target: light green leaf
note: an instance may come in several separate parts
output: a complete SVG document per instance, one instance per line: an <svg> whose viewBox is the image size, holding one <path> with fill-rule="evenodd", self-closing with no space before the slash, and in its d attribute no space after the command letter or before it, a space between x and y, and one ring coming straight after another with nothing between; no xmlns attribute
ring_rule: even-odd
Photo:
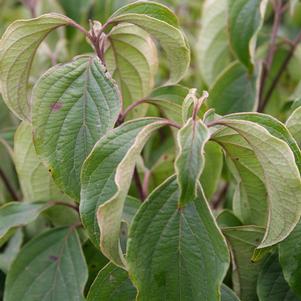
<svg viewBox="0 0 301 301"><path fill-rule="evenodd" d="M254 152L245 140L234 131L228 128L224 128L214 133L213 139L221 145L225 151L226 155L226 162L229 169L233 176L235 184L235 189L233 197L232 206L235 215L245 224L253 224L261 226L265 226L267 222L268 207L267 194L264 182L264 176L262 168Z"/></svg>
<svg viewBox="0 0 301 301"><path fill-rule="evenodd" d="M285 125L275 118L269 115L258 113L238 113L236 114L232 114L224 117L232 119L239 119L254 122L262 126L269 131L270 134L286 142L289 146L294 154L295 160L300 172L301 172L301 152L299 147L296 141L293 136Z"/></svg>
<svg viewBox="0 0 301 301"><path fill-rule="evenodd" d="M121 301L134 301L136 294L136 289L132 284L130 280L126 271L119 267L114 266L111 262L99 272L90 289L87 297L87 301L112 301L116 300Z"/></svg>
<svg viewBox="0 0 301 301"><path fill-rule="evenodd" d="M187 202L191 201L197 197L197 189L200 177L204 167L205 163L204 149L205 145L210 138L209 131L205 124L200 120L194 120L190 118L183 127L179 130L177 138L179 148L179 152L175 162L175 166L180 192L179 206L183 207Z"/></svg>
<svg viewBox="0 0 301 301"><path fill-rule="evenodd" d="M48 301L56 300L83 301L83 289L88 277L87 266L81 248L80 242L75 228L57 228L48 231L30 241L21 251L12 265L7 277L6 283L4 301L14 301L18 300L27 301L39 301L43 300Z"/></svg>
<svg viewBox="0 0 301 301"><path fill-rule="evenodd" d="M223 284L221 288L221 301L240 301L233 291L230 288Z"/></svg>
<svg viewBox="0 0 301 301"><path fill-rule="evenodd" d="M135 14L140 14L149 16L153 18L158 19L167 23L175 27L179 27L179 23L177 18L173 12L167 7L157 2L151 1L136 1L136 2L128 4L128 5L122 7L115 12L110 19L114 18L114 17L130 13Z"/></svg>
<svg viewBox="0 0 301 301"><path fill-rule="evenodd" d="M209 141L205 146L204 152L205 156L205 165L201 175L200 180L205 195L208 200L212 197L214 193L217 189L221 176L223 165L223 153L221 147L213 141Z"/></svg>
<svg viewBox="0 0 301 301"><path fill-rule="evenodd" d="M26 225L34 221L38 217L40 213L47 209L50 205L46 203L41 202L33 203L28 203L12 202L4 205L0 207L0 245L5 242L7 237L13 229Z"/></svg>
<svg viewBox="0 0 301 301"><path fill-rule="evenodd" d="M229 36L231 45L234 52L240 61L249 69L253 68L255 52L257 34L262 26L266 7L269 0L228 0L228 20Z"/></svg>
<svg viewBox="0 0 301 301"><path fill-rule="evenodd" d="M271 301L269 300L278 301L299 301L300 299L296 296L294 294L290 288L288 284L284 279L281 267L279 263L278 254L276 253L268 257L265 261L259 274L257 284L257 293L260 301Z"/></svg>
<svg viewBox="0 0 301 301"><path fill-rule="evenodd" d="M237 218L231 210L227 209L223 209L218 215L216 218L216 221L220 228L231 227L235 227L240 226L242 225L241 221Z"/></svg>
<svg viewBox="0 0 301 301"><path fill-rule="evenodd" d="M28 79L33 59L37 49L40 44L51 31L61 26L71 24L73 21L63 15L53 14L46 14L34 19L26 20L20 20L16 21L9 26L0 41L0 87L4 101L12 112L21 119L30 119L30 102L28 99Z"/></svg>
<svg viewBox="0 0 301 301"><path fill-rule="evenodd" d="M209 106L215 109L217 113L223 115L236 112L253 111L256 105L256 97L255 80L252 76L248 74L246 68L238 62L234 62L225 69L218 77L215 82L211 85L208 101Z"/></svg>
<svg viewBox="0 0 301 301"><path fill-rule="evenodd" d="M220 287L229 265L229 258L228 251L225 241L218 228L201 191L199 191L198 197L190 202L184 208L178 209L179 188L175 177L171 177L153 192L139 210L130 229L127 254L128 267L130 276L138 291L137 300L173 300L192 301L207 300L218 301L220 297Z"/></svg>
<svg viewBox="0 0 301 301"><path fill-rule="evenodd" d="M227 6L227 0L206 0L203 5L202 11L203 11L201 19L201 29L198 36L197 49L198 66L203 79L209 88L220 73L230 63L230 54L228 44L228 38L226 25L227 21L225 13Z"/></svg>
<svg viewBox="0 0 301 301"><path fill-rule="evenodd" d="M284 277L289 284L293 291L301 298L300 278L301 276L301 222L299 222L291 234L284 241L279 244L279 258L283 271Z"/></svg>
<svg viewBox="0 0 301 301"><path fill-rule="evenodd" d="M286 122L286 126L297 142L300 147L301 145L301 107L298 107L290 116Z"/></svg>
<svg viewBox="0 0 301 301"><path fill-rule="evenodd" d="M229 244L232 251L232 269L233 267L232 275L232 279L234 290L241 300L246 301L257 301L256 291L257 279L259 271L261 266L261 262L257 263L250 262L253 252L262 238L264 233L264 229L256 226L241 226L239 227L234 227L224 228L223 232Z"/></svg>
<svg viewBox="0 0 301 301"><path fill-rule="evenodd" d="M105 71L98 58L87 56L81 56L66 64L55 66L43 75L34 88L33 97L34 104L33 109L33 125L35 146L38 154L46 163L56 184L65 192L78 201L80 192L80 173L82 164L85 159L98 139L114 126L121 108L118 89Z"/></svg>
<svg viewBox="0 0 301 301"><path fill-rule="evenodd" d="M119 245L120 225L125 201L131 181L135 165L142 149L153 131L169 123L168 121L158 118L146 118L144 119L139 119L128 122L117 128L111 131L96 144L83 166L81 178L81 195L80 212L83 223L91 238L95 244L99 244L99 234L101 231L100 245L103 253L115 263L120 266L124 266L124 260Z"/></svg>
<svg viewBox="0 0 301 301"><path fill-rule="evenodd" d="M107 36L108 45L106 46L105 59L107 67L109 71L120 87L124 102L123 101L125 108L133 102L141 99L149 94L154 84L154 76L157 70L157 52L155 44L147 32L140 28L132 24L120 24L112 29L110 33Z"/></svg>
<svg viewBox="0 0 301 301"><path fill-rule="evenodd" d="M9 270L12 263L15 259L19 252L20 251L23 240L23 234L21 229L18 229L16 232L8 242L4 250L2 248L2 251L0 255L0 270L2 270L6 275Z"/></svg>
<svg viewBox="0 0 301 301"><path fill-rule="evenodd" d="M61 200L66 198L59 190L45 167L39 159L36 153L32 139L32 127L27 121L23 121L19 126L16 131L14 139L14 160L18 176L22 189L23 194L25 201L29 201L56 200Z"/></svg>
<svg viewBox="0 0 301 301"><path fill-rule="evenodd" d="M173 121L179 124L183 123L182 122L182 105L185 98L189 91L186 87L178 85L174 85L170 86L166 86L160 87L152 91L150 95L145 98L144 102L151 104L156 106L164 116Z"/></svg>
<svg viewBox="0 0 301 301"><path fill-rule="evenodd" d="M282 140L273 136L263 127L253 122L242 120L237 120L223 119L221 123L233 129L243 137L252 148L264 172L264 176L269 202L269 211L266 232L263 239L258 248L262 248L271 246L285 239L290 233L299 221L301 213L301 205L299 201L301 198L301 181L299 172L295 160L294 155L289 146Z"/></svg>
<svg viewBox="0 0 301 301"><path fill-rule="evenodd" d="M178 23L175 16L169 9L162 5L151 1L140 1L133 4L130 4L122 8L112 15L108 22L114 24L122 22L135 24L145 30L160 42L162 48L166 54L169 63L170 71L170 76L169 83L172 84L179 82L183 77L189 66L190 62L190 50L185 37L181 30L178 27Z"/></svg>

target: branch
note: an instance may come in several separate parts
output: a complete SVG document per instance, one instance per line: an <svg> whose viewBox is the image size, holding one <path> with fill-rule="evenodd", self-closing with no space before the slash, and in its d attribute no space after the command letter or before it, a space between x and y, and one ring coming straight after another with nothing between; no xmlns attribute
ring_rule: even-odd
<svg viewBox="0 0 301 301"><path fill-rule="evenodd" d="M292 41L291 48L285 59L280 67L279 71L278 72L273 80L271 85L258 111L261 112L263 111L273 93L273 92L279 81L283 73L286 69L293 56L296 49L298 45L301 41L301 31L299 34L293 42Z"/></svg>
<svg viewBox="0 0 301 301"><path fill-rule="evenodd" d="M275 54L277 48L276 45L277 36L279 28L281 23L281 19L284 11L282 5L282 0L277 0L274 2L274 9L275 13L272 31L271 37L268 49L268 52L266 57L262 64L262 71L259 86L259 106L258 111L261 112L264 106L264 104L263 95L266 82Z"/></svg>
<svg viewBox="0 0 301 301"><path fill-rule="evenodd" d="M216 210L221 204L224 200L225 197L227 193L229 188L229 184L228 183L224 183L216 193L213 197L212 202L211 200L211 205L212 209Z"/></svg>
<svg viewBox="0 0 301 301"><path fill-rule="evenodd" d="M2 180L7 190L10 194L13 200L16 201L20 201L19 197L15 191L14 190L8 179L5 174L3 170L0 167L0 177Z"/></svg>
<svg viewBox="0 0 301 301"><path fill-rule="evenodd" d="M144 202L144 201L146 197L145 193L144 192L143 186L141 182L140 177L138 173L137 167L135 167L134 172L134 181L135 181L138 192L139 195L142 202Z"/></svg>

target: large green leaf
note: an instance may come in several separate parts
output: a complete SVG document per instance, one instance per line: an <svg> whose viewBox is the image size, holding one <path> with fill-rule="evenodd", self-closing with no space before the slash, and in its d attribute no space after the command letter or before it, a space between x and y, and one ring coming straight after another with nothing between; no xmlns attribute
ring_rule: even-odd
<svg viewBox="0 0 301 301"><path fill-rule="evenodd" d="M109 20L109 22L114 24L122 22L131 23L140 27L146 31L159 41L166 55L169 62L170 72L170 76L169 83L176 83L182 79L190 64L190 50L185 37L181 30L179 29L177 20L173 13L166 7L158 3L150 1L139 1L133 4L130 4L120 9L113 14Z"/></svg>
<svg viewBox="0 0 301 301"><path fill-rule="evenodd" d="M229 36L231 45L234 52L240 61L247 67L251 69L254 62L255 51L257 34L260 29L262 25L265 11L268 1L266 0L228 0L228 20Z"/></svg>
<svg viewBox="0 0 301 301"><path fill-rule="evenodd" d="M257 301L256 291L257 279L261 264L261 262L255 263L251 262L251 258L255 249L262 238L264 233L264 229L256 226L242 226L238 227L234 227L224 228L223 232L229 244L232 251L232 265L233 269L232 274L232 278L234 289L238 296L244 301Z"/></svg>
<svg viewBox="0 0 301 301"><path fill-rule="evenodd" d="M168 123L166 120L157 118L146 118L130 121L111 131L96 144L83 166L81 178L81 195L80 212L83 223L93 241L98 244L100 238L101 248L104 254L118 265L124 266L124 262L119 244L120 225L124 206L124 201L128 192L136 162L142 149L152 132ZM101 231L101 239L98 235Z"/></svg>
<svg viewBox="0 0 301 301"><path fill-rule="evenodd" d="M294 154L295 160L300 172L301 172L301 152L296 141L293 136L290 132L287 126L286 126L281 122L275 118L269 115L257 113L235 113L224 117L234 119L240 119L249 121L254 122L262 126L269 131L270 134L286 142L289 146Z"/></svg>
<svg viewBox="0 0 301 301"><path fill-rule="evenodd" d="M80 188L80 173L82 164L85 159L98 139L114 126L121 108L118 89L114 83L109 77L98 58L87 56L80 56L71 62L64 65L55 66L43 75L34 88L33 97L33 119L34 141L37 152L46 163L52 175L55 182L62 190L75 199L79 200Z"/></svg>
<svg viewBox="0 0 301 301"><path fill-rule="evenodd" d="M241 137L233 130L224 128L214 134L213 139L222 146L226 153L226 159L227 165L233 176L236 185L233 197L232 207L234 212L241 220L245 224L253 224L261 226L265 226L267 222L268 207L267 194L264 182L264 176L262 168L254 152L245 140Z"/></svg>
<svg viewBox="0 0 301 301"><path fill-rule="evenodd" d="M141 99L149 94L154 84L154 76L157 69L157 53L155 45L149 34L142 29L132 24L120 24L112 29L112 30L107 36L108 43L105 54L105 59L108 69L120 87L123 98L123 104L126 107L133 102Z"/></svg>
<svg viewBox="0 0 301 301"><path fill-rule="evenodd" d="M300 299L293 293L288 284L284 279L281 267L279 263L278 254L276 253L268 257L265 261L259 274L257 284L257 293L260 301L271 301L269 300L278 301L299 301Z"/></svg>
<svg viewBox="0 0 301 301"><path fill-rule="evenodd" d="M301 222L299 222L291 234L284 241L280 243L279 248L279 255L280 263L282 267L284 276L286 280L295 293L301 298L300 278L301 276Z"/></svg>
<svg viewBox="0 0 301 301"><path fill-rule="evenodd" d="M175 177L171 177L153 192L139 210L130 229L127 254L128 267L130 276L138 291L137 300L183 300L192 301L207 300L218 301L220 297L220 287L229 265L229 258L227 246L211 214L203 194L199 191L198 197L190 202L183 208L178 208L179 190Z"/></svg>
<svg viewBox="0 0 301 301"><path fill-rule="evenodd" d="M295 160L294 155L288 144L276 137L272 135L264 128L256 123L244 120L236 120L224 119L220 123L225 125L233 129L238 133L246 140L253 150L263 170L264 174L265 183L268 195L269 203L269 212L265 235L258 248L262 248L274 245L286 238L294 228L298 222L301 214L301 204L299 201L301 197L301 184L300 175Z"/></svg>
<svg viewBox="0 0 301 301"><path fill-rule="evenodd" d="M65 198L54 183L47 169L39 159L36 153L32 139L32 127L27 121L23 121L19 126L16 131L14 139L14 160L19 180L21 185L24 198L26 201L61 200Z"/></svg>
<svg viewBox="0 0 301 301"><path fill-rule="evenodd" d="M13 113L21 119L30 119L30 103L28 99L28 91L27 89L30 70L34 56L39 45L50 32L60 26L71 24L71 20L63 15L55 14L45 14L35 19L25 20L20 20L16 21L9 26L0 41L0 81L1 91L4 101Z"/></svg>
<svg viewBox="0 0 301 301"><path fill-rule="evenodd" d="M136 289L132 284L130 280L126 271L119 267L114 266L111 262L99 272L90 289L87 297L87 301L112 301L116 300L121 301L134 301L136 294Z"/></svg>
<svg viewBox="0 0 301 301"><path fill-rule="evenodd" d="M197 197L197 190L199 183L199 179L205 164L204 147L210 137L208 128L206 126L201 120L193 120L191 117L179 131L177 136L179 151L175 164L175 167L179 185L180 193L180 206L184 206L187 202L191 201Z"/></svg>
<svg viewBox="0 0 301 301"><path fill-rule="evenodd" d="M297 142L300 147L301 143L301 107L298 107L290 116L286 122L286 125L290 132L293 136Z"/></svg>
<svg viewBox="0 0 301 301"><path fill-rule="evenodd" d="M210 96L208 100L208 104L215 109L217 113L223 115L236 112L253 111L256 105L256 97L255 80L253 76L249 75L245 67L238 62L235 62L230 65L220 74L216 80L212 85L210 89Z"/></svg>
<svg viewBox="0 0 301 301"><path fill-rule="evenodd" d="M50 230L32 240L22 249L17 258L12 265L6 280L4 301L14 301L18 300L27 301L39 301L43 300L48 301L57 300L80 301L84 301L83 292L84 286L88 276L86 263L81 248L80 242L75 228L58 228Z"/></svg>
<svg viewBox="0 0 301 301"><path fill-rule="evenodd" d="M201 21L201 29L198 37L197 48L197 54L199 70L205 83L210 87L217 77L230 61L230 54L228 46L228 38L226 25L227 21L225 13L227 6L227 0L206 0L203 5L203 11Z"/></svg>
<svg viewBox="0 0 301 301"><path fill-rule="evenodd" d="M34 221L38 217L40 213L47 209L50 205L46 203L41 202L33 203L22 203L13 202L3 205L0 209L0 245L5 241L13 229L21 226L26 225Z"/></svg>

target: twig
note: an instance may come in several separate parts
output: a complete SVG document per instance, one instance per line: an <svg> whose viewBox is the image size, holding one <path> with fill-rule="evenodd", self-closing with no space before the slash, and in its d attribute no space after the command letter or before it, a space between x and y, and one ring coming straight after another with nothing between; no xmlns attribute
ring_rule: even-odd
<svg viewBox="0 0 301 301"><path fill-rule="evenodd" d="M285 59L280 67L278 72L273 80L271 85L265 97L260 106L258 111L261 112L263 111L273 93L273 92L279 81L282 75L289 63L293 56L296 49L298 45L301 41L301 31L298 36L296 38L291 45L291 48Z"/></svg>
<svg viewBox="0 0 301 301"><path fill-rule="evenodd" d="M274 9L275 13L273 25L271 37L268 49L268 52L266 57L262 64L262 71L259 86L259 106L258 111L261 112L263 107L264 107L263 102L263 95L266 82L274 57L276 50L276 43L278 31L281 23L281 19L283 14L282 4L282 0L276 0L277 1L273 2L274 5Z"/></svg>
<svg viewBox="0 0 301 301"><path fill-rule="evenodd" d="M10 194L13 200L16 201L20 201L19 197L15 191L14 190L8 179L5 174L3 170L0 167L0 177L2 180L7 190Z"/></svg>
<svg viewBox="0 0 301 301"><path fill-rule="evenodd" d="M215 210L219 207L224 200L229 188L229 184L228 183L224 183L216 193L213 197L213 198L211 202L211 207Z"/></svg>
<svg viewBox="0 0 301 301"><path fill-rule="evenodd" d="M52 203L54 205L59 205L68 207L74 210L78 213L79 213L79 206L75 204L68 203L63 201L53 201L49 202Z"/></svg>
<svg viewBox="0 0 301 301"><path fill-rule="evenodd" d="M135 167L134 172L134 181L135 181L138 192L139 195L142 202L144 202L144 201L146 197L145 193L144 195L143 187L141 182L140 177L138 173L137 167Z"/></svg>

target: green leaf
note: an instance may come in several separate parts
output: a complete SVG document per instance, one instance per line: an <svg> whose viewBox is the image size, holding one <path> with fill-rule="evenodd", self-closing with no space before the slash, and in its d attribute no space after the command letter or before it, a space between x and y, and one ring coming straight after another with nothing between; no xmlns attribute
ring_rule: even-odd
<svg viewBox="0 0 301 301"><path fill-rule="evenodd" d="M229 169L233 176L235 185L235 189L233 197L232 206L235 215L245 224L253 224L261 226L265 226L267 222L268 207L267 194L264 182L264 176L262 168L254 152L245 140L234 131L228 128L224 128L213 134L213 139L221 145L225 151L226 155L226 162Z"/></svg>
<svg viewBox="0 0 301 301"><path fill-rule="evenodd" d="M223 284L221 288L221 301L240 301L233 291L230 288Z"/></svg>
<svg viewBox="0 0 301 301"><path fill-rule="evenodd" d="M83 256L79 239L75 227L69 228L57 228L48 231L30 241L21 251L11 267L6 280L4 301L11 301L19 300L26 301L38 301L43 300L48 301L55 300L84 301L83 292L84 286L88 276L86 263Z"/></svg>
<svg viewBox="0 0 301 301"><path fill-rule="evenodd" d="M127 254L128 267L130 276L139 293L136 300L185 300L189 301L210 300L220 300L220 287L229 265L229 256L227 247L204 198L203 194L199 192L198 197L190 202L184 208L178 209L179 191L176 177L171 177L153 192L139 210L130 229Z"/></svg>
<svg viewBox="0 0 301 301"><path fill-rule="evenodd" d="M301 107L298 107L290 116L286 122L286 126L297 142L300 147L301 145Z"/></svg>
<svg viewBox="0 0 301 301"><path fill-rule="evenodd" d="M301 186L300 175L295 160L294 155L289 146L282 140L273 136L263 127L253 122L242 120L237 120L223 119L221 123L233 129L242 136L246 140L253 150L264 172L265 183L268 195L269 203L269 216L264 237L258 248L262 248L274 245L286 238L294 228L300 219L301 211L301 205L299 201L301 197Z"/></svg>
<svg viewBox="0 0 301 301"><path fill-rule="evenodd" d="M14 139L14 160L18 176L22 189L23 194L25 201L29 201L56 200L60 200L66 198L59 190L53 181L47 169L39 159L36 153L32 139L32 127L27 121L23 121L19 126L16 131Z"/></svg>
<svg viewBox="0 0 301 301"><path fill-rule="evenodd" d="M238 119L250 121L254 122L262 126L269 131L270 134L286 142L289 146L294 154L295 160L300 172L301 172L301 153L300 149L293 136L290 132L287 126L286 126L281 122L275 118L271 116L265 114L257 113L239 113L233 114L226 116L226 118L234 119Z"/></svg>
<svg viewBox="0 0 301 301"><path fill-rule="evenodd" d="M38 154L46 163L53 176L54 181L62 190L78 201L80 192L80 173L82 164L85 159L98 139L114 126L121 108L118 89L108 76L97 57L81 56L66 64L55 66L43 75L34 88L33 97L33 125L35 146Z"/></svg>
<svg viewBox="0 0 301 301"><path fill-rule="evenodd" d="M157 118L146 118L144 119L139 119L128 122L110 132L97 142L93 150L83 165L81 179L81 196L80 211L82 220L86 229L94 243L98 244L100 238L100 245L103 253L115 263L120 266L124 266L124 260L119 245L120 225L125 201L131 181L135 165L141 151L152 132L168 123L166 120ZM101 231L101 240L99 234Z"/></svg>
<svg viewBox="0 0 301 301"><path fill-rule="evenodd" d="M218 215L216 218L216 221L220 228L233 227L241 226L242 225L241 221L237 218L231 210L227 209L223 209Z"/></svg>
<svg viewBox="0 0 301 301"><path fill-rule="evenodd" d="M189 91L186 87L178 85L173 85L167 86L160 87L152 91L152 93L144 99L144 103L145 102L156 106L163 115L167 118L179 124L183 123L182 122L182 105L185 98Z"/></svg>
<svg viewBox="0 0 301 301"><path fill-rule="evenodd" d="M154 76L157 70L157 52L155 44L147 32L137 26L130 24L120 24L112 29L110 33L107 36L108 43L105 54L105 60L109 71L120 87L124 102L125 108L133 102L141 99L148 95L153 87L154 83Z"/></svg>
<svg viewBox="0 0 301 301"><path fill-rule="evenodd" d="M253 252L262 238L264 233L264 229L256 226L242 226L238 227L234 227L224 228L223 232L229 244L232 251L232 265L233 269L232 274L232 278L234 290L242 301L257 301L256 291L257 279L259 271L261 266L261 262L257 263L250 262Z"/></svg>
<svg viewBox="0 0 301 301"><path fill-rule="evenodd" d="M178 140L179 152L176 159L175 166L180 192L179 206L184 206L187 202L191 201L197 197L197 189L200 177L205 164L204 147L210 137L208 128L206 126L201 120L193 120L191 117L182 128L178 131L177 142Z"/></svg>
<svg viewBox="0 0 301 301"><path fill-rule="evenodd" d="M268 2L267 0L228 0L228 19L229 37L231 46L235 54L242 63L249 69L253 68L256 44L257 35L263 23L264 16L266 7Z"/></svg>
<svg viewBox="0 0 301 301"><path fill-rule="evenodd" d="M301 276L301 222L299 222L291 234L284 241L279 244L279 258L283 271L284 277L289 284L293 291L301 298L300 278Z"/></svg>
<svg viewBox="0 0 301 301"><path fill-rule="evenodd" d="M181 30L178 27L178 23L174 14L169 9L162 5L151 1L140 1L126 6L125 6L112 15L108 22L114 24L122 22L131 23L140 27L146 31L159 41L163 50L166 53L170 69L170 76L169 83L172 84L179 82L183 77L189 66L190 62L190 50L185 37Z"/></svg>
<svg viewBox="0 0 301 301"><path fill-rule="evenodd" d="M204 150L205 158L205 165L201 175L200 180L205 195L208 200L212 197L217 188L220 181L223 165L223 153L221 147L216 143L210 140L205 146Z"/></svg>
<svg viewBox="0 0 301 301"><path fill-rule="evenodd" d="M119 267L114 266L111 262L99 272L90 289L87 297L87 301L107 301L111 300L126 301L131 301L135 300L136 293L136 289L132 284L130 280L126 271Z"/></svg>
<svg viewBox="0 0 301 301"><path fill-rule="evenodd" d="M203 5L203 11L201 19L201 29L198 36L197 49L198 66L203 79L209 88L221 72L230 62L230 54L228 46L228 38L226 24L227 22L225 12L227 8L227 0L206 0Z"/></svg>
<svg viewBox="0 0 301 301"><path fill-rule="evenodd" d="M0 255L0 270L7 274L13 261L14 261L19 252L20 251L23 240L23 234L21 229L18 229L16 232L8 242L4 250L3 249Z"/></svg>
<svg viewBox="0 0 301 301"><path fill-rule="evenodd" d="M216 80L212 85L210 89L210 95L208 101L209 106L214 108L218 114L224 115L230 113L248 111L253 111L256 105L256 98L255 79L247 73L246 68L238 62L235 62L230 65L220 74Z"/></svg>
<svg viewBox="0 0 301 301"><path fill-rule="evenodd" d="M294 294L285 280L283 276L282 270L278 258L278 254L276 253L267 258L267 259L264 263L258 277L257 288L257 293L260 301L271 301L269 300L278 301L296 301L301 300L296 296Z"/></svg>
<svg viewBox="0 0 301 301"><path fill-rule="evenodd" d="M38 217L40 213L47 209L50 205L46 203L41 202L33 203L28 203L12 202L4 205L0 208L0 246L4 242L13 229L26 225L34 221Z"/></svg>
<svg viewBox="0 0 301 301"><path fill-rule="evenodd" d="M122 15L131 13L132 14L139 14L146 15L153 18L158 19L167 23L175 27L179 27L179 23L177 18L173 12L165 6L159 3L152 1L137 1L135 2L122 7L114 13L110 19L114 18L114 17Z"/></svg>
<svg viewBox="0 0 301 301"><path fill-rule="evenodd" d="M0 42L0 87L3 98L8 107L15 115L21 119L30 119L30 102L28 99L28 79L33 59L37 49L40 44L51 31L61 26L71 24L72 20L62 15L56 14L46 14L37 18L28 20L18 20L11 24L3 35Z"/></svg>

